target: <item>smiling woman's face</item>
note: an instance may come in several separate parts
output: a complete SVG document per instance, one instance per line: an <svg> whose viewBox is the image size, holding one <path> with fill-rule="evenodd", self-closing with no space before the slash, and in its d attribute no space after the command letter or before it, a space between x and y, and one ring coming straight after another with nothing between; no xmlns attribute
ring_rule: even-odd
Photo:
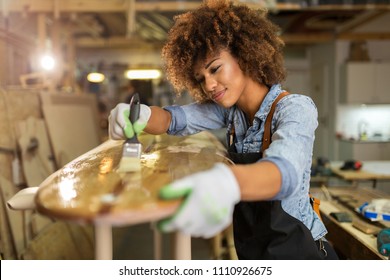
<svg viewBox="0 0 390 280"><path fill-rule="evenodd" d="M205 60L198 61L194 68L194 74L196 79L199 83L203 90L209 97L210 99L226 108L233 106L238 100L244 91L248 79L240 68L235 58L227 50L222 50L221 52L207 56Z"/></svg>

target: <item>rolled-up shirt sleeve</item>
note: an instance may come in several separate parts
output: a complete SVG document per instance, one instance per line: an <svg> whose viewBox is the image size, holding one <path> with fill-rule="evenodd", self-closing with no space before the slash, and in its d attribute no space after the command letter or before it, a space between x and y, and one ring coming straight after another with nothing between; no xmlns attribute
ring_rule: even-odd
<svg viewBox="0 0 390 280"><path fill-rule="evenodd" d="M264 158L260 161L266 161L274 163L278 168L281 174L282 178L282 184L281 188L279 192L276 196L271 199L273 200L281 200L286 197L290 195L294 192L295 186L297 186L298 182L298 177L295 171L294 167L290 162L283 158L279 157L266 157L268 158Z"/></svg>
<svg viewBox="0 0 390 280"><path fill-rule="evenodd" d="M186 116L183 109L179 106L168 106L163 109L171 113L172 119L171 117L171 122L169 128L167 132L169 134L175 134L175 132L184 130L185 129L187 124L186 117Z"/></svg>
<svg viewBox="0 0 390 280"><path fill-rule="evenodd" d="M171 113L172 119L167 133L173 135L178 135L183 136L197 133L201 131L208 130L218 129L224 127L226 124L227 114L228 110L214 103L205 103L203 104L195 103L179 106L177 105L164 107L164 109Z"/></svg>

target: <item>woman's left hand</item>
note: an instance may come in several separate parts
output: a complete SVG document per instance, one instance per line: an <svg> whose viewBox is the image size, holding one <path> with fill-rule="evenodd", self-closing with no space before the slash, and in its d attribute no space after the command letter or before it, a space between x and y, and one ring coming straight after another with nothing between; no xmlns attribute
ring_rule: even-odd
<svg viewBox="0 0 390 280"><path fill-rule="evenodd" d="M165 232L177 230L195 237L200 237L209 238L215 235L227 227L232 221L232 216L235 204L240 201L240 189L236 179L231 170L227 165L218 162L214 167L209 170L191 175L178 180L162 188L159 194L162 199L177 199L182 198L184 199L179 208L173 216L159 222L158 225L159 229Z"/></svg>

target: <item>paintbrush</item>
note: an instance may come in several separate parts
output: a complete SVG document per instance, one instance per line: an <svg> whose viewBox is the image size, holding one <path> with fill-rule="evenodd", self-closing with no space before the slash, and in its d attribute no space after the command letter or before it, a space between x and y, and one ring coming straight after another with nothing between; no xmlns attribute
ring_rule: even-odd
<svg viewBox="0 0 390 280"><path fill-rule="evenodd" d="M134 137L126 139L123 145L122 156L121 160L119 164L118 172L133 172L140 171L141 167L140 158L141 157L142 145L139 141L137 136L134 131ZM140 108L140 103L139 94L135 93L132 97L129 104L130 106L130 110L129 119L132 124L139 118Z"/></svg>

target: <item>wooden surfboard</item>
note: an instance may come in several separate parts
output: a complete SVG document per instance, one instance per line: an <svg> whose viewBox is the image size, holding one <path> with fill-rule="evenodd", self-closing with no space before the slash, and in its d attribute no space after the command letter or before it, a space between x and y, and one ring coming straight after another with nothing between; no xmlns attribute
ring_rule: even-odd
<svg viewBox="0 0 390 280"><path fill-rule="evenodd" d="M163 135L155 136L147 134L140 135L139 139L143 147L143 152L141 158L141 171L136 173L118 173L117 169L121 158L123 141L109 140L65 165L42 182L35 198L37 210L41 213L50 217L85 223L106 223L114 226L127 225L158 220L174 213L180 202L179 200L169 201L160 200L158 196L159 189L166 184L174 180L196 172L211 168L217 162L232 164L226 156L226 149L212 133L203 132L195 135L184 137Z"/></svg>

